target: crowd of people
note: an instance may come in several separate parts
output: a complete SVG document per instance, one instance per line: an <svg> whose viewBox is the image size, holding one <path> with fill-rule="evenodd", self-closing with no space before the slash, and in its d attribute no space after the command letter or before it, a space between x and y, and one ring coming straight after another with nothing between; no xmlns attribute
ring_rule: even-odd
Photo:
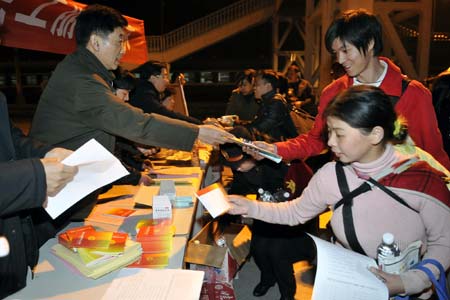
<svg viewBox="0 0 450 300"><path fill-rule="evenodd" d="M33 119L29 137L25 137L15 128L10 128L5 100L1 102L2 130L2 144L1 183L4 193L1 203L0 235L5 236L9 242L11 249L10 255L0 258L0 299L21 289L26 285L27 270L34 268L38 261L39 247L71 220L85 218L95 204L100 191L96 191L82 200L56 220L52 220L44 210L47 196L54 195L73 179L76 169L60 163L65 157L94 137L105 148L114 153L117 137L122 137L128 140L142 144L190 151L197 140L212 144L220 144L226 142L232 135L221 128L210 125L187 123L189 122L152 113L147 113L124 102L125 97L119 97L113 85L115 77L112 72L119 66L119 62L125 51L127 20L115 9L99 5L93 5L88 7L78 15L74 31L77 47L75 51L64 58L55 69L42 94Z"/></svg>
<svg viewBox="0 0 450 300"><path fill-rule="evenodd" d="M333 213L330 223L336 244L374 258L383 232L394 233L401 250L417 240L422 242L421 257L435 259L448 271L450 263L450 193L446 184L449 176L449 114L450 86L448 74L443 74L436 83L433 94L418 81L408 79L390 59L380 56L383 48L381 25L374 15L362 9L346 11L328 27L325 38L326 49L336 58L332 68L333 80L317 97L311 83L303 78L299 66L292 63L285 74L272 70L246 69L239 73L224 114L238 116L230 129L174 111L174 90L170 88L168 64L151 60L132 70L122 70L118 65L125 51L127 21L117 10L99 5L90 5L78 15L75 27L76 49L58 64L41 95L28 137L9 123L5 98L0 98L1 145L0 182L4 195L0 204L0 236L6 236L11 246L10 255L0 258L0 299L25 287L27 271L38 263L39 247L71 221L81 220L88 215L103 189L93 192L54 221L44 211L47 197L57 194L76 174L77 168L64 165L61 161L86 142L93 138L118 157L131 173L113 184L151 184L152 180L143 171L151 165L147 158L161 147L191 151L197 140L218 146L221 164L232 169L233 179L227 189L231 206L230 215L243 215L254 220L252 226L251 254L260 270L260 280L253 290L254 297L262 296L277 283L282 299L294 299L297 290L292 263L301 260L314 261L314 244L306 233L317 234L317 215L330 208ZM384 280L391 296L404 295L432 299L432 282L424 272L412 269L396 276L374 268L372 272ZM229 143L233 137L243 138L283 158L280 164L269 161L252 148ZM314 120L311 130L300 132L291 115L297 110L305 111ZM257 194L260 188L273 194L272 202L248 200L244 195ZM310 165L308 159L327 152L331 154L319 165ZM349 192L370 181L372 187L350 197ZM172 81L182 85L186 82L182 74L174 71ZM437 268L429 266L435 276L440 274ZM342 188L341 181L347 182L347 189ZM406 165L400 172L396 167Z"/></svg>

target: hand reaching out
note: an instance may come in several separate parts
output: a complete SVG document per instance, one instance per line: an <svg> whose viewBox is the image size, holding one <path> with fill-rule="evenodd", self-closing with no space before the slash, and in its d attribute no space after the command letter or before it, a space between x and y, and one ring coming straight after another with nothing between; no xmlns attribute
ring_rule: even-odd
<svg viewBox="0 0 450 300"><path fill-rule="evenodd" d="M143 174L142 173L138 184L141 185L150 186L154 182L152 178L147 175Z"/></svg>
<svg viewBox="0 0 450 300"><path fill-rule="evenodd" d="M250 202L251 201L246 198L242 196L236 195L229 195L228 198L231 207L228 212L229 214L236 215L246 215L248 212L248 207Z"/></svg>
<svg viewBox="0 0 450 300"><path fill-rule="evenodd" d="M199 131L198 138L201 142L213 145L222 144L223 144L230 140L233 136L232 134L218 127L210 125L199 125Z"/></svg>
<svg viewBox="0 0 450 300"><path fill-rule="evenodd" d="M252 144L258 147L273 153L276 154L277 154L277 149L275 144L271 144L261 141L253 141ZM243 149L243 151L252 156L257 160L261 160L264 158L263 156L259 154L259 152L252 148L245 146L241 148Z"/></svg>

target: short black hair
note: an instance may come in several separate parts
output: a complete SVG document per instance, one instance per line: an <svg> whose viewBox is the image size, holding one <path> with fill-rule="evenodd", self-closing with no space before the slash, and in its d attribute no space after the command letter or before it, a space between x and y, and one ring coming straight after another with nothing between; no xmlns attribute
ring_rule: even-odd
<svg viewBox="0 0 450 300"><path fill-rule="evenodd" d="M78 46L86 46L91 35L95 33L105 37L112 33L117 27L124 28L128 25L128 22L120 12L110 7L95 4L87 6L76 18L75 33L75 38Z"/></svg>
<svg viewBox="0 0 450 300"><path fill-rule="evenodd" d="M374 55L377 56L383 51L382 32L382 28L380 23L377 19L375 15L364 9L356 9L354 10L348 10L344 12L342 16L335 20L333 22L328 29L325 36L325 42L327 50L331 53L333 53L332 44L337 39L341 40L344 44L346 42L353 45L362 53L366 54L370 43L372 40L374 43Z"/></svg>
<svg viewBox="0 0 450 300"><path fill-rule="evenodd" d="M159 61L149 61L139 66L135 69L132 72L139 75L139 78L143 80L147 80L152 76L157 76L161 74L163 68L167 69L167 64Z"/></svg>
<svg viewBox="0 0 450 300"><path fill-rule="evenodd" d="M238 86L240 86L245 81L250 82L248 83L253 83L256 74L256 70L252 69L245 69L245 70L238 73L237 73L235 81L235 85Z"/></svg>
<svg viewBox="0 0 450 300"><path fill-rule="evenodd" d="M257 72L256 78L260 78L272 85L273 90L277 90L277 87L278 89L280 83L278 74L273 70L271 69L264 69L266 70L261 70Z"/></svg>
<svg viewBox="0 0 450 300"><path fill-rule="evenodd" d="M301 72L300 71L300 69L296 64L292 64L288 67L287 71L288 69L288 71L292 69L293 70L297 73Z"/></svg>
<svg viewBox="0 0 450 300"><path fill-rule="evenodd" d="M406 126L402 131L402 135L394 136L395 121L397 120L397 116L390 98L380 88L366 85L355 85L341 92L329 103L324 112L324 117L335 117L343 121L348 124L353 128L358 129L367 134L371 132L374 127L379 126L384 129L384 137L383 141L390 141L401 142L406 138L407 134Z"/></svg>
<svg viewBox="0 0 450 300"><path fill-rule="evenodd" d="M134 89L136 85L136 77L132 73L127 70L121 70L118 72L113 72L116 74L116 78L113 81L113 87L116 89L124 89L130 91Z"/></svg>

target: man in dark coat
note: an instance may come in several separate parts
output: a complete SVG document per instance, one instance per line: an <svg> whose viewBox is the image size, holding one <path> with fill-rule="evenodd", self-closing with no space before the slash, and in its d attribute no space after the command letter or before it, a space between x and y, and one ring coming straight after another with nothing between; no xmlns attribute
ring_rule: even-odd
<svg viewBox="0 0 450 300"><path fill-rule="evenodd" d="M56 68L40 98L33 120L30 136L46 143L74 150L94 138L110 152L114 152L116 136L120 136L138 143L187 151L191 151L196 140L212 144L220 144L225 142L232 136L222 129L209 125L196 125L155 114L147 114L125 103L115 95L112 83L115 77L111 71L117 69L126 48L127 36L126 27L128 22L119 12L109 7L98 5L91 5L82 11L77 18L74 31L78 48L62 60ZM98 189L76 204L69 212L59 218L63 223L66 219L79 220L85 218L96 203Z"/></svg>
<svg viewBox="0 0 450 300"><path fill-rule="evenodd" d="M182 120L194 124L202 124L201 120L167 109L162 103L162 94L166 89L169 84L167 66L163 63L154 61L150 61L141 65L132 72L139 74L139 79L135 89L131 92L130 97L129 104L141 109L146 113L155 113L175 119Z"/></svg>
<svg viewBox="0 0 450 300"><path fill-rule="evenodd" d="M37 264L40 247L47 237L42 236L43 231L48 234L48 228L44 229L44 224L36 226L34 218L38 208L44 205L48 195L54 196L72 179L78 168L63 165L59 162L73 151L60 148L54 148L44 145L24 136L20 130L11 126L9 121L5 96L0 93L0 189L2 193L0 204L0 236L5 236L9 243L10 247L9 255L0 258L0 298L3 298L25 287L28 267L32 269Z"/></svg>
<svg viewBox="0 0 450 300"><path fill-rule="evenodd" d="M255 88L255 98L261 99L259 110L254 120L246 126L256 138L257 140L276 141L284 141L290 138L297 136L297 131L293 122L290 116L286 101L277 91L279 80L278 75L272 70L262 70L256 75Z"/></svg>

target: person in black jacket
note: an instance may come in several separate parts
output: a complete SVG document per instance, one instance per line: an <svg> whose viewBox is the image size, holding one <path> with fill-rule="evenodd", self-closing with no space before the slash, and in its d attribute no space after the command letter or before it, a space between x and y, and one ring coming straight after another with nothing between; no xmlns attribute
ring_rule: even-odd
<svg viewBox="0 0 450 300"><path fill-rule="evenodd" d="M250 253L260 271L260 280L253 290L253 296L258 297L264 296L273 285L277 284L282 300L293 300L296 293L296 283L294 275L293 263L302 260L313 260L315 253L312 240L307 236L306 231L317 235L316 228L317 219L303 225L291 226L268 223L254 219L251 227L252 233L252 238L250 246ZM257 161L250 155L245 153L239 145L232 143L227 143L220 146L220 159L222 164L231 168L234 177L228 188L228 193L241 195L258 194L260 188L272 194L276 201L285 201L297 198L306 186L312 176L312 170L302 161L292 161L289 165L283 162L278 164L268 160ZM238 137L253 141L254 137L244 126L237 126L229 131ZM295 245L303 251L291 251Z"/></svg>
<svg viewBox="0 0 450 300"><path fill-rule="evenodd" d="M289 109L285 100L281 94L277 93L277 89L279 84L279 78L275 71L271 70L263 70L258 72L255 83L255 98L261 99L259 110L254 120L246 126L257 138L259 140L263 139L267 141L270 140L273 142L278 141L283 141L297 136L297 131L289 113Z"/></svg>
<svg viewBox="0 0 450 300"><path fill-rule="evenodd" d="M443 141L444 149L450 157L450 67L448 70L443 72L439 74L432 87L432 96L434 108L435 110L439 128L442 136Z"/></svg>
<svg viewBox="0 0 450 300"><path fill-rule="evenodd" d="M50 147L24 136L20 130L12 126L9 121L5 96L0 92L0 189L2 194L0 202L0 236L5 236L10 246L10 254L0 258L0 299L5 297L25 287L28 268L34 269L38 261L39 248L46 240L43 234L48 234L48 227L44 228L44 224L36 225L33 217L38 215L38 210L42 211L48 196L54 196L71 180L77 171L77 167L64 166L60 161L69 155L72 151L61 148Z"/></svg>
<svg viewBox="0 0 450 300"><path fill-rule="evenodd" d="M162 94L169 84L167 67L164 63L153 61L148 61L132 71L133 73L138 74L139 79L135 89L131 92L129 103L131 105L140 108L146 113L154 113L166 116L172 118L186 121L195 124L202 124L202 121L192 117L167 109L162 103Z"/></svg>

